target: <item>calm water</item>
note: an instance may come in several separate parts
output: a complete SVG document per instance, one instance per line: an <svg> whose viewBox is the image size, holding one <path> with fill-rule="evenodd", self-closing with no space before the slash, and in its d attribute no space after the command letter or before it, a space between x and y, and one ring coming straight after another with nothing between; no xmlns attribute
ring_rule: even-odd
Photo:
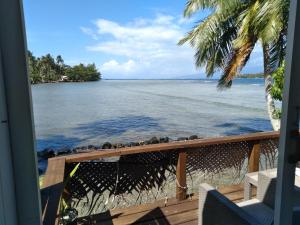
<svg viewBox="0 0 300 225"><path fill-rule="evenodd" d="M257 79L241 79L235 81L231 89L224 91L218 91L216 87L217 82L209 80L103 80L98 82L84 83L65 83L36 85L32 86L36 133L39 150L49 147L56 148L89 145L100 145L106 141L117 143L144 140L154 136L160 137L168 136L174 139L195 134L202 137L220 136L260 131L271 130L267 115L264 94L263 80Z"/></svg>

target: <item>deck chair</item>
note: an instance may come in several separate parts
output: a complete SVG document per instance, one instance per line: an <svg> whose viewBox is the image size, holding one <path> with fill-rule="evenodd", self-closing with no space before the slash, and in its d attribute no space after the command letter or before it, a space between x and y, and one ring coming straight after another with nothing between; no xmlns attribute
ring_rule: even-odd
<svg viewBox="0 0 300 225"><path fill-rule="evenodd" d="M245 201L235 204L211 186L205 183L200 185L199 192L198 224L201 225L272 225L274 221L275 190L276 186L276 176L267 172L260 172L258 175L257 197L253 199ZM295 186L295 204L293 216L293 225L300 225L300 206L300 195L300 189Z"/></svg>

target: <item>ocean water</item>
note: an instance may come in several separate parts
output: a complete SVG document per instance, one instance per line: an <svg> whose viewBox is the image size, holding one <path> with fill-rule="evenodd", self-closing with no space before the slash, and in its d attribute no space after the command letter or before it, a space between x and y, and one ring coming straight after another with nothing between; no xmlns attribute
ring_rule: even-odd
<svg viewBox="0 0 300 225"><path fill-rule="evenodd" d="M38 149L72 147L90 145L101 145L106 141L114 143L123 143L148 139L154 136L161 137L167 136L173 139L194 135L201 137L209 137L222 136L272 130L268 117L264 95L264 85L262 79L236 79L231 89L220 92L217 88L217 81L213 80L102 80L98 82L75 83L42 84L32 86L33 105L37 143Z"/></svg>

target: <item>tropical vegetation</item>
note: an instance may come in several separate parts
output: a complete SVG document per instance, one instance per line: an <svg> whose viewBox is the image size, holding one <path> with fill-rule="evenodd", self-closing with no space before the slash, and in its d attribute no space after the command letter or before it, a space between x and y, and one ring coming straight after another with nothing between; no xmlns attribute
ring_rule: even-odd
<svg viewBox="0 0 300 225"><path fill-rule="evenodd" d="M272 87L271 88L271 94L274 99L278 101L282 102L283 96L284 77L285 68L285 64L283 62L282 65L276 70L272 73L273 83ZM281 117L281 109L278 109L278 107L274 113L274 117L280 119Z"/></svg>
<svg viewBox="0 0 300 225"><path fill-rule="evenodd" d="M59 54L55 59L49 54L39 57L35 57L32 52L28 51L28 58L29 72L30 80L32 84L42 83L61 82L75 82L96 81L101 79L101 74L96 68L95 64L89 64L85 65L81 63L79 65L71 66L65 64L63 58Z"/></svg>
<svg viewBox="0 0 300 225"><path fill-rule="evenodd" d="M262 73L258 73L246 74L242 73L244 74L240 74L236 75L236 78L264 78L264 74Z"/></svg>
<svg viewBox="0 0 300 225"><path fill-rule="evenodd" d="M184 13L184 17L189 17L202 10L208 10L210 13L206 18L198 23L178 44L189 43L195 50L195 63L197 67L205 66L207 76L210 77L214 75L216 71L221 71L222 74L217 87L222 88L230 87L234 78L237 76L247 63L254 48L257 43L261 45L263 53L264 74L265 86L265 96L270 120L274 130L280 129L280 121L278 117L278 111L275 106L275 98L273 86L274 82L272 75L278 68L282 67L285 55L289 2L288 0L192 0L188 0Z"/></svg>

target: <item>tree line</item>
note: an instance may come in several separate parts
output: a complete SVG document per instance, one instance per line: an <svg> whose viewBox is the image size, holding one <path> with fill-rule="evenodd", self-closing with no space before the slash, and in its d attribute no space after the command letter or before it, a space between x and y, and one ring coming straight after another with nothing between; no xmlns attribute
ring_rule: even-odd
<svg viewBox="0 0 300 225"><path fill-rule="evenodd" d="M63 82L80 82L93 81L97 81L101 79L101 73L97 69L94 63L85 65L81 63L77 65L72 66L65 64L63 59L61 55L58 55L55 59L51 54L47 54L43 56L39 57L35 57L32 52L28 51L28 58L29 72L30 80L32 84L42 83Z"/></svg>
<svg viewBox="0 0 300 225"><path fill-rule="evenodd" d="M264 78L264 74L262 73L253 73L251 74L240 74L236 75L236 78Z"/></svg>

